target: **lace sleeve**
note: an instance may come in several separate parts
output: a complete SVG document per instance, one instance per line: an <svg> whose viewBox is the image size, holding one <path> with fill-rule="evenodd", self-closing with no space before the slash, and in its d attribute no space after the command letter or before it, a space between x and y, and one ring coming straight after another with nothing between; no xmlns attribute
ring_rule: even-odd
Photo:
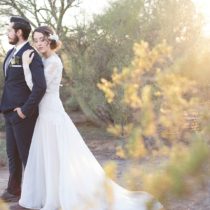
<svg viewBox="0 0 210 210"><path fill-rule="evenodd" d="M53 61L49 63L45 66L45 73L46 83L48 87L52 81L57 77L58 69L58 63L55 61Z"/></svg>
<svg viewBox="0 0 210 210"><path fill-rule="evenodd" d="M33 87L33 85L32 76L31 71L28 65L27 65L23 66L25 80L27 84L27 86L28 86L31 91Z"/></svg>

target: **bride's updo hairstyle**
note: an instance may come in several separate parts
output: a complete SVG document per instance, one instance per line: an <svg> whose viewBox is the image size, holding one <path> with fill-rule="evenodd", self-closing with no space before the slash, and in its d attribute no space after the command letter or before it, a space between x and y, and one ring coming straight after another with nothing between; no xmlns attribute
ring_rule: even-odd
<svg viewBox="0 0 210 210"><path fill-rule="evenodd" d="M38 32L43 34L50 42L50 48L53 50L57 51L59 48L60 50L60 48L62 44L60 40L59 39L58 35L56 34L55 33L50 27L46 26L41 26L39 27L38 27L33 31L32 36L32 40L34 36L35 31L36 32Z"/></svg>

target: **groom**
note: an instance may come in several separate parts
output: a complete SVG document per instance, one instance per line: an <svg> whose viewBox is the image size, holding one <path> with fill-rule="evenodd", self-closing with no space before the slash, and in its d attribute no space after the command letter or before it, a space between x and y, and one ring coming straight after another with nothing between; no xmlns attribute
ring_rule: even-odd
<svg viewBox="0 0 210 210"><path fill-rule="evenodd" d="M15 16L10 18L10 24L8 28L7 34L10 45L11 43L15 47L8 51L3 66L3 72L5 79L2 97L0 107L0 109L3 114L5 119L6 135L6 143L9 166L9 179L7 188L1 196L0 198L6 202L13 202L18 200L21 193L22 167L26 165L33 132L38 114L38 105L44 94L46 89L46 83L44 75L44 71L42 61L40 57L36 51L34 51L34 57L30 65L31 73L32 73L33 87L31 92L25 81L22 63L22 55L25 50L29 49L33 49L27 41L31 31L31 27L29 21L21 17Z"/></svg>

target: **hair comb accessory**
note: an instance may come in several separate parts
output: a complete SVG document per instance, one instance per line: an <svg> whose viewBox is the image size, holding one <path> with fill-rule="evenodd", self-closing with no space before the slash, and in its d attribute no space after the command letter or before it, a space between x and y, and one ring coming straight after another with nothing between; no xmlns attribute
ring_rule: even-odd
<svg viewBox="0 0 210 210"><path fill-rule="evenodd" d="M56 34L50 34L49 37L50 40L53 40L57 42L59 39L58 35Z"/></svg>

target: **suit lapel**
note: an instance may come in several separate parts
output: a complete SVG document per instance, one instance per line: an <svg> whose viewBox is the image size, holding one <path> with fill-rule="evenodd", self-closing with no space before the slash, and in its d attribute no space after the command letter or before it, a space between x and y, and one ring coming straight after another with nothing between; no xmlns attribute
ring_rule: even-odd
<svg viewBox="0 0 210 210"><path fill-rule="evenodd" d="M3 63L3 72L5 77L6 77L5 72L6 71L5 67L5 63L10 54L13 50L15 48L13 48L8 51Z"/></svg>
<svg viewBox="0 0 210 210"><path fill-rule="evenodd" d="M15 55L16 56L18 56L22 58L22 55L24 51L30 48L30 45L28 41ZM12 51L14 49L12 48L8 53L4 61L3 66L3 70L5 67L5 62L8 57ZM4 72L5 79L7 79L9 72L7 72L6 76L5 75L5 69ZM6 70L8 71L10 69Z"/></svg>

